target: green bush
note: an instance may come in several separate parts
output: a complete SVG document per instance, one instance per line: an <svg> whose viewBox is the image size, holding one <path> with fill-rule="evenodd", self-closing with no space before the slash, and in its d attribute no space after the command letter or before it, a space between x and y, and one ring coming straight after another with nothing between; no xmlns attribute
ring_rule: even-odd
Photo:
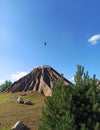
<svg viewBox="0 0 100 130"><path fill-rule="evenodd" d="M65 86L63 82L63 78L61 77L56 83L53 88L53 93L52 97L49 97L45 100L46 106L43 110L42 114L41 123L39 127L39 130L100 130L100 88L95 76L92 78L89 77L88 72L84 73L84 67L78 66L77 65L77 69L78 69L75 76L75 84L73 84L69 86Z"/></svg>
<svg viewBox="0 0 100 130"><path fill-rule="evenodd" d="M8 87L12 85L12 82L11 81L7 81L6 79L5 83L1 84L0 87L0 92L1 92L5 91Z"/></svg>

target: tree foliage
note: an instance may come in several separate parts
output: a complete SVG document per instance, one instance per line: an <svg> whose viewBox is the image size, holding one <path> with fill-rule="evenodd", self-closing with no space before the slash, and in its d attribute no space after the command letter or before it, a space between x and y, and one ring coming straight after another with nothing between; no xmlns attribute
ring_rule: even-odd
<svg viewBox="0 0 100 130"><path fill-rule="evenodd" d="M65 91L65 87L63 81L63 80L61 77L56 83L53 88L53 95L50 97L49 97L45 100L46 106L42 113L41 126L40 124L39 130L64 130L66 126L65 125L72 123L68 121L67 118L69 115L69 114L66 110L68 106L65 102L71 101L67 99L69 98L66 98L66 92L69 91L70 88L66 88L69 90ZM71 126L70 126L71 128L73 127Z"/></svg>
<svg viewBox="0 0 100 130"><path fill-rule="evenodd" d="M62 77L57 81L53 88L54 88L52 97L49 97L45 100L46 106L42 113L41 123L39 127L39 130L100 130L100 88L98 83L97 82L95 74L91 79L88 74L88 72L84 73L84 67L78 66L77 67L77 71L75 77L75 84L69 85L71 86L65 86Z"/></svg>
<svg viewBox="0 0 100 130"><path fill-rule="evenodd" d="M12 85L12 82L9 80L10 81L6 80L5 83L1 84L0 87L0 92L1 92L5 91L8 87Z"/></svg>
<svg viewBox="0 0 100 130"><path fill-rule="evenodd" d="M97 80L95 75L94 74L93 78L91 78L89 77L88 72L84 73L84 67L78 66L77 67L78 69L75 76L75 84L73 88L72 95L72 101L71 112L75 117L74 119L76 127L80 130L80 129L85 130L99 130L100 128L100 84L97 83ZM85 129L82 129L83 128Z"/></svg>

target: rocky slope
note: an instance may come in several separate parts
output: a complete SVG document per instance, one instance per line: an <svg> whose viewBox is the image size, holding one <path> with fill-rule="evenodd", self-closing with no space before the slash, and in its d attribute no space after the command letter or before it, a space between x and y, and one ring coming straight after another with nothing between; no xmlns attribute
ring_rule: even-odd
<svg viewBox="0 0 100 130"><path fill-rule="evenodd" d="M12 92L13 94L13 92L30 91L30 90L37 91L44 94L46 96L51 96L52 94L52 89L53 85L56 81L61 75L51 67L49 66L40 66L38 67L37 67L34 69L27 75L15 82L7 89L8 92ZM66 86L67 85L71 84L71 82L64 78L64 82Z"/></svg>

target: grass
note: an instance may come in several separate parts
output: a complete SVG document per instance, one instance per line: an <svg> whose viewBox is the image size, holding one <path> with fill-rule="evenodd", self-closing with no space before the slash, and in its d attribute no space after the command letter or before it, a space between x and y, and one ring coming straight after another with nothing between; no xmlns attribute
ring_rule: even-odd
<svg viewBox="0 0 100 130"><path fill-rule="evenodd" d="M32 130L38 130L38 128L40 121L42 110L42 109L44 106L45 105L44 102L45 97L36 92L31 92L33 93L28 92L27 91L26 96L22 96L22 98L25 100L23 101L30 100L34 103L34 105L30 105L20 104L17 103L17 98L12 99L11 96L14 95L17 97L18 97L22 94L21 93L7 94L9 93L4 94L0 94L0 130L10 130L10 129L17 121L21 121L25 124Z"/></svg>

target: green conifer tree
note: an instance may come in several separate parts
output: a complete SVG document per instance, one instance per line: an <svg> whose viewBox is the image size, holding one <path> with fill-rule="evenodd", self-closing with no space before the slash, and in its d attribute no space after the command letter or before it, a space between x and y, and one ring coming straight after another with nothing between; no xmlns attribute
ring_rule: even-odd
<svg viewBox="0 0 100 130"><path fill-rule="evenodd" d="M6 80L5 83L1 84L0 87L0 92L2 92L6 90L11 84L12 86L12 82L9 80L10 81Z"/></svg>
<svg viewBox="0 0 100 130"><path fill-rule="evenodd" d="M68 107L66 103L67 101L68 103L68 98L66 98L66 92L68 92L69 90L66 91L65 88L66 87L63 82L63 77L61 77L56 83L53 88L53 95L50 97L49 97L45 100L46 106L42 113L42 117L41 122L39 129L40 130L66 130L68 124L70 124L74 123L73 122L72 118L74 117L71 117L70 113L66 111L67 108L65 107ZM72 125L71 124L69 129L70 130L72 130ZM67 118L70 118L70 120L67 120Z"/></svg>
<svg viewBox="0 0 100 130"><path fill-rule="evenodd" d="M53 93L52 97L48 97L45 102L46 104L46 106L42 113L41 123L39 127L39 130L100 130L100 88L98 83L97 82L95 75L91 78L89 77L88 72L84 73L84 67L78 66L77 67L77 71L75 77L75 84L73 84L69 86L65 86L63 82L63 77L60 78L54 86Z"/></svg>
<svg viewBox="0 0 100 130"><path fill-rule="evenodd" d="M78 65L77 67L77 71L75 77L75 82L72 93L72 103L71 112L74 116L75 125L78 130L99 130L100 128L100 92L99 83L98 85L96 77L94 74L93 78L90 78L88 74L88 72L84 73L84 67L82 67Z"/></svg>

